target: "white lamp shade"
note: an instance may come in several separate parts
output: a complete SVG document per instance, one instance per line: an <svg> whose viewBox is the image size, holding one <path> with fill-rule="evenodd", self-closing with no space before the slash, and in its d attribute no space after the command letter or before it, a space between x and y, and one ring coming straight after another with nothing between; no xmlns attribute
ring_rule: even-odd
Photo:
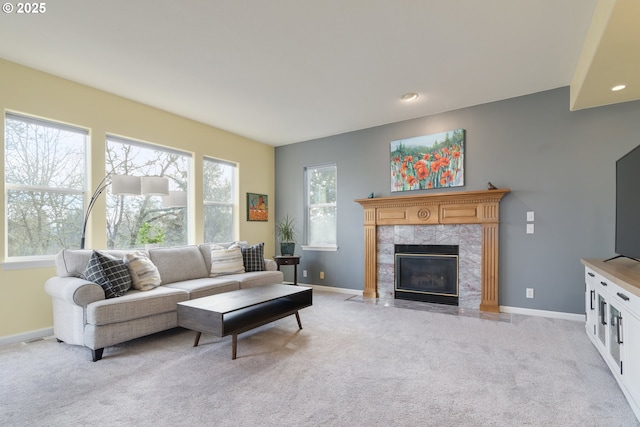
<svg viewBox="0 0 640 427"><path fill-rule="evenodd" d="M135 176L123 175L114 175L111 177L112 189L112 193L116 195L141 195L141 182L140 177Z"/></svg>
<svg viewBox="0 0 640 427"><path fill-rule="evenodd" d="M187 207L187 192L183 191L169 191L169 196L163 196L162 207Z"/></svg>
<svg viewBox="0 0 640 427"><path fill-rule="evenodd" d="M168 178L152 176L152 177L145 176L141 178L141 184L142 194L146 195L155 196L169 196L169 182Z"/></svg>

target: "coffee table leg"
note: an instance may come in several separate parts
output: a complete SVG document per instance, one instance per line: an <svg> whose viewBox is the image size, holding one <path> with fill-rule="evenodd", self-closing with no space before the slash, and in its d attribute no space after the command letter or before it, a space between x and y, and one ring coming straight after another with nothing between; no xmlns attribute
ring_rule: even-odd
<svg viewBox="0 0 640 427"><path fill-rule="evenodd" d="M301 329L302 329L301 321L300 318L299 313L297 310L295 313L296 319L300 330Z"/></svg>
<svg viewBox="0 0 640 427"><path fill-rule="evenodd" d="M197 332L194 343L194 347L198 346L200 337L201 337L201 332Z"/></svg>
<svg viewBox="0 0 640 427"><path fill-rule="evenodd" d="M233 334L232 337L232 360L235 360L237 355L237 334Z"/></svg>

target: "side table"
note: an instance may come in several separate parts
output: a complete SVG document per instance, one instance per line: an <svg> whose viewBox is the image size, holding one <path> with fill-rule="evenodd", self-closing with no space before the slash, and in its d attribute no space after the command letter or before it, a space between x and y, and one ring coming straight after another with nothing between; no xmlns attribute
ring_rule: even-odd
<svg viewBox="0 0 640 427"><path fill-rule="evenodd" d="M280 255L282 256L274 256L274 259L278 267L278 271L280 271L280 266L285 265L294 265L294 285L297 285L297 266L300 262L300 256Z"/></svg>

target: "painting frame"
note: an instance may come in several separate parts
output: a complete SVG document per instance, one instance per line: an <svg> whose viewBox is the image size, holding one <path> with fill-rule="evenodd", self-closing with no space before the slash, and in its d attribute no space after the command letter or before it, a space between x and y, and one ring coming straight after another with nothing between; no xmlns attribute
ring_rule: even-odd
<svg viewBox="0 0 640 427"><path fill-rule="evenodd" d="M391 192L396 192L439 189L464 186L465 153L466 143L466 130L461 128L438 133L391 141L390 146L390 184Z"/></svg>
<svg viewBox="0 0 640 427"><path fill-rule="evenodd" d="M268 221L268 195L259 193L251 193L247 192L246 194L247 208L246 206L247 214L247 221L259 221L264 222Z"/></svg>

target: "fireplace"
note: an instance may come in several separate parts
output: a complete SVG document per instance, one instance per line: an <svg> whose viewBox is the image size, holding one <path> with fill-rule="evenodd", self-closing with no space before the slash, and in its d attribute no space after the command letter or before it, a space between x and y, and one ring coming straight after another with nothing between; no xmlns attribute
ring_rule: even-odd
<svg viewBox="0 0 640 427"><path fill-rule="evenodd" d="M451 225L477 224L481 225L480 255L481 275L480 280L481 300L479 307L481 311L499 312L498 283L498 257L499 204L501 200L511 190L505 188L501 189L423 194L397 197L379 197L355 200L364 208L364 282L363 298L379 298L378 279L378 255L377 246L378 228L383 229L387 226L433 226L437 227Z"/></svg>
<svg viewBox="0 0 640 427"><path fill-rule="evenodd" d="M426 245L400 244L394 246L395 274L394 298L452 305L458 305L459 291L458 268L458 259L459 247L455 245Z"/></svg>

